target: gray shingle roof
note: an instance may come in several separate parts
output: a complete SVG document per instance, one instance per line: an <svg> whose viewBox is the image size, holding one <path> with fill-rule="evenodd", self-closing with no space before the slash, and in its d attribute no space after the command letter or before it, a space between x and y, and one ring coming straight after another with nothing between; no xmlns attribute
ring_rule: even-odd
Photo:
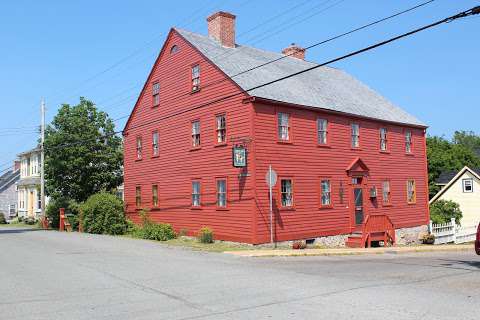
<svg viewBox="0 0 480 320"><path fill-rule="evenodd" d="M302 74L249 92L251 96L310 107L331 110L348 114L394 122L419 126L426 126L425 124L393 104L371 89L342 70L330 67L322 67ZM174 29L179 33L225 73L230 77L251 68L283 56L281 53L270 52L246 46L238 45L234 48L223 47L216 41L206 36L179 29ZM318 64L290 57L283 59L238 76L232 78L244 91L248 89L293 73L309 68Z"/></svg>
<svg viewBox="0 0 480 320"><path fill-rule="evenodd" d="M460 170L455 170L457 171L446 171L442 172L436 180L435 183L438 184L443 185L447 184L458 174ZM476 174L480 175L480 168L472 168L471 170L475 172Z"/></svg>
<svg viewBox="0 0 480 320"><path fill-rule="evenodd" d="M0 176L0 192L2 192L11 185L19 180L20 176L20 171L18 170L9 170L4 174Z"/></svg>

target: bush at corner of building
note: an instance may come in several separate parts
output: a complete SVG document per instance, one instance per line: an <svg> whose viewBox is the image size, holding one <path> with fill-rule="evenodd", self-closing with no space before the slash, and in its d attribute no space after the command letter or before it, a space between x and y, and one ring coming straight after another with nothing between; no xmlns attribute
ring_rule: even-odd
<svg viewBox="0 0 480 320"><path fill-rule="evenodd" d="M146 240L165 241L170 240L176 238L177 236L173 228L170 224L162 223L156 223L150 219L149 211L146 209L142 209L139 213L141 220L141 225L138 225L128 219L127 224L127 232L131 237L146 239Z"/></svg>
<svg viewBox="0 0 480 320"><path fill-rule="evenodd" d="M5 218L4 213L0 211L0 224L6 224L7 222Z"/></svg>
<svg viewBox="0 0 480 320"><path fill-rule="evenodd" d="M204 228L201 228L198 234L198 238L199 242L204 243L213 243L214 241L214 235L213 230L207 227L202 227Z"/></svg>
<svg viewBox="0 0 480 320"><path fill-rule="evenodd" d="M99 234L122 235L127 231L127 222L124 214L123 203L120 199L113 194L105 192L101 192L91 196L80 206L83 211L83 227L85 232Z"/></svg>

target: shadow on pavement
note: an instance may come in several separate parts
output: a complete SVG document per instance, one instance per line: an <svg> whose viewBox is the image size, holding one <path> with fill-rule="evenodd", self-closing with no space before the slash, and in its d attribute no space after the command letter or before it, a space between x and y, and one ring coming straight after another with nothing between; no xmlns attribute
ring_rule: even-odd
<svg viewBox="0 0 480 320"><path fill-rule="evenodd" d="M22 228L17 228L13 229L13 228L11 229L0 229L0 235L5 234L16 234L30 232L38 231L42 231L42 229L38 229Z"/></svg>
<svg viewBox="0 0 480 320"><path fill-rule="evenodd" d="M475 268L480 269L480 260L448 260L442 259L442 261L448 262L441 265L451 266L460 264L471 267ZM477 257L476 254L475 257Z"/></svg>

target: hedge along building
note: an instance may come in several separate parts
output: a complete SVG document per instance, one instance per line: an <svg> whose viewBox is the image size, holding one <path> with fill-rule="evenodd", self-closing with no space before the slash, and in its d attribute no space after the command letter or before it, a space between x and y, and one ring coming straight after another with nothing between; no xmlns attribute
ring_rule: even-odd
<svg viewBox="0 0 480 320"><path fill-rule="evenodd" d="M274 237L276 241L317 238L337 240L342 245L352 232L362 231L368 216L379 215L388 216L395 228L413 236L427 225L429 221L425 138L427 126L343 71L335 68L323 67L253 90L248 89L317 65L305 60L305 50L295 45L288 47L281 54L235 44L235 15L218 11L208 18L208 36L172 28L140 94L124 130L125 144L125 191L126 213L134 222L140 222L139 211L147 208L155 221L171 223L177 231L183 229L193 235L203 226L211 226L217 239L229 240L256 244L270 242L269 192L264 178L270 164L278 174L278 182L273 191ZM245 151L246 167L232 166L232 149L239 152ZM279 58L283 59L255 69L250 69Z"/></svg>

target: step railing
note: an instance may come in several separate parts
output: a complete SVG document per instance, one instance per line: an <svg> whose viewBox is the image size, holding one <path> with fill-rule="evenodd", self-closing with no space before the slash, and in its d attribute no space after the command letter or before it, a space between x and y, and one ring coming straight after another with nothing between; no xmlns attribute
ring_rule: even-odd
<svg viewBox="0 0 480 320"><path fill-rule="evenodd" d="M368 240L368 247L371 243L371 234L376 233L384 233L384 239L385 247L389 243L394 246L395 242L395 228L391 220L387 215L381 214L377 214L373 215L368 215L365 220L362 230L362 240L365 244Z"/></svg>

